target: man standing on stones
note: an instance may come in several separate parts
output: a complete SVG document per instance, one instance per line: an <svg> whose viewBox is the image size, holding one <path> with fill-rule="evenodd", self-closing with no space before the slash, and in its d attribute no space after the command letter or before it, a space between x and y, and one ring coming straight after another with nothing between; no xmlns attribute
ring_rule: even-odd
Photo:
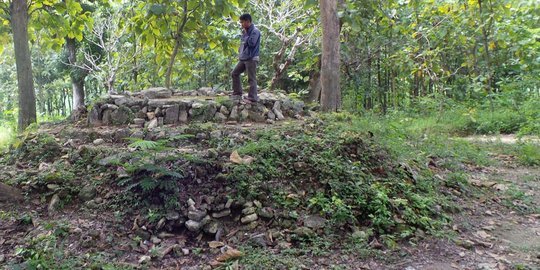
<svg viewBox="0 0 540 270"><path fill-rule="evenodd" d="M242 31L241 44L239 48L239 61L231 74L233 92L231 98L233 99L240 100L243 92L240 79L240 74L246 71L248 76L249 90L248 96L244 98L244 102L249 103L258 102L256 70L259 59L260 36L260 32L252 22L251 14L244 14L240 16L240 23L242 27Z"/></svg>

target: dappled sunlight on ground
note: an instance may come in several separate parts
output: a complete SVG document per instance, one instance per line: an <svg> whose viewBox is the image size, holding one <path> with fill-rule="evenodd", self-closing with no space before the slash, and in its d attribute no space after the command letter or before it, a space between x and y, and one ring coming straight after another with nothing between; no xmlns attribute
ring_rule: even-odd
<svg viewBox="0 0 540 270"><path fill-rule="evenodd" d="M4 148L10 141L13 135L13 131L14 132L11 127L8 126L1 123L0 124L0 149Z"/></svg>
<svg viewBox="0 0 540 270"><path fill-rule="evenodd" d="M518 137L517 135L513 134L503 134L499 135L477 135L465 137L463 139L474 142L491 142L509 144L514 144L522 142L536 143L540 143L540 138L539 138L535 136L528 136Z"/></svg>

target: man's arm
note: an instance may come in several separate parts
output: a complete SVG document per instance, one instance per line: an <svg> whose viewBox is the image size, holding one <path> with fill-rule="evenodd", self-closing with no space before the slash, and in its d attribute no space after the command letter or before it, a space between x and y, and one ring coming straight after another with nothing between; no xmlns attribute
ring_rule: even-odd
<svg viewBox="0 0 540 270"><path fill-rule="evenodd" d="M249 37L247 41L248 46L251 47L255 47L258 39L259 39L260 35L260 31L256 30L257 31L252 31L252 32Z"/></svg>

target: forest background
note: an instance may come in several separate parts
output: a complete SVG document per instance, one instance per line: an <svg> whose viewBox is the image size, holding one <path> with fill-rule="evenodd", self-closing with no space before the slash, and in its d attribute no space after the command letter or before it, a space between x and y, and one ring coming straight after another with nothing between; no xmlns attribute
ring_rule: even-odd
<svg viewBox="0 0 540 270"><path fill-rule="evenodd" d="M280 91L308 101L317 101L320 87L321 41L320 11L317 1L309 0L278 1L274 0L134 1L15 0L0 2L0 144L5 144L14 136L19 112L15 44L17 44L13 7L16 2L27 3L28 41L33 73L32 80L38 122L63 119L80 105L88 106L96 98L109 92L137 91L154 86L166 86L176 89L186 90L209 87L226 91L230 90L230 72L236 63L239 34L238 16L244 12L251 13L257 26L262 32L261 58L258 74L260 88L270 91ZM364 0L360 1L340 1L338 11L340 22L340 81L342 110L369 117L388 117L405 121L420 119L415 125L435 127L447 131L461 134L512 133L540 135L540 7L538 1L528 0L452 0L446 1L414 0L380 1Z"/></svg>

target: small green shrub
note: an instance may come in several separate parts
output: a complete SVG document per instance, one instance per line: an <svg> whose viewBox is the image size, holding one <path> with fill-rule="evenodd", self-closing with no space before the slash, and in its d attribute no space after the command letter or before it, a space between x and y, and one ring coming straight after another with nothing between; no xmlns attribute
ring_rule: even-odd
<svg viewBox="0 0 540 270"><path fill-rule="evenodd" d="M518 152L518 158L521 163L525 165L532 166L540 166L540 145L531 143L527 143L519 145Z"/></svg>
<svg viewBox="0 0 540 270"><path fill-rule="evenodd" d="M22 138L17 140L14 145L15 147L14 157L20 160L27 162L38 164L42 162L52 162L62 154L62 148L60 144L56 140L53 136L45 133L26 133Z"/></svg>
<svg viewBox="0 0 540 270"><path fill-rule="evenodd" d="M524 103L521 109L526 120L526 123L520 128L519 133L524 135L529 134L540 136L540 100L537 98L531 98Z"/></svg>

